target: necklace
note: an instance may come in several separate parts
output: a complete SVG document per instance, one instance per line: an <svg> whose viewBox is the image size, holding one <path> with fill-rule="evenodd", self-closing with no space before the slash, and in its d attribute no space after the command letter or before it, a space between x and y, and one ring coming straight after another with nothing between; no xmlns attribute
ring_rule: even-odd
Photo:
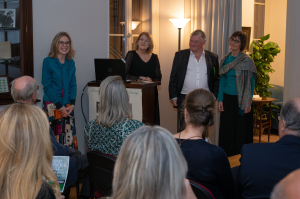
<svg viewBox="0 0 300 199"><path fill-rule="evenodd" d="M186 139L182 141L181 141L180 137L181 131L179 134L179 145L181 148L181 144L187 140L188 140L195 137L200 137L203 138L200 136L193 136Z"/></svg>

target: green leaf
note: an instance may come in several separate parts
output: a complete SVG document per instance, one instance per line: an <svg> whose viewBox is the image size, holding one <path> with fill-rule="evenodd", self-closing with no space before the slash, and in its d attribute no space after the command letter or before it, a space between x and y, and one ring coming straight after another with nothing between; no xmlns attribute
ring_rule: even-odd
<svg viewBox="0 0 300 199"><path fill-rule="evenodd" d="M270 36L270 34L267 35L259 38L263 41L268 40Z"/></svg>
<svg viewBox="0 0 300 199"><path fill-rule="evenodd" d="M266 44L265 45L263 48L264 49L277 48L278 48L278 44L274 42L269 42Z"/></svg>
<svg viewBox="0 0 300 199"><path fill-rule="evenodd" d="M261 59L262 57L260 52L258 51L256 51L255 54L255 58L257 59Z"/></svg>

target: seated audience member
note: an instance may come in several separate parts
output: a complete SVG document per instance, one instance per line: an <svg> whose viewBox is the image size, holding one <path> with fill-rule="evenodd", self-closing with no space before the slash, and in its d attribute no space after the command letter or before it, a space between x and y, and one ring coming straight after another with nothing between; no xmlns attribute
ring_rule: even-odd
<svg viewBox="0 0 300 199"><path fill-rule="evenodd" d="M50 138L52 143L53 155L56 156L70 156L69 168L67 180L66 184L66 188L70 187L71 185L75 183L78 177L78 169L84 169L88 166L87 155L81 155L81 152L65 145L60 144L56 139L55 136L50 127L49 126ZM16 79L11 83L11 94L15 102L23 104L34 104L36 100L37 92L37 88L36 81L32 77L28 76L23 76Z"/></svg>
<svg viewBox="0 0 300 199"><path fill-rule="evenodd" d="M132 119L132 111L129 102L129 97L125 87L120 76L110 76L101 82L99 90L99 102L98 109L99 117L91 121L86 125L84 130L86 143L89 149L111 155L117 157L120 150L121 146L128 135L133 131L139 128L144 125L142 122Z"/></svg>
<svg viewBox="0 0 300 199"><path fill-rule="evenodd" d="M112 199L192 199L196 199L188 180L185 179L187 168L186 162L176 142L172 136L172 134L165 129L157 126L152 127L146 126L134 131L134 132L129 135L122 146L114 168L113 189Z"/></svg>
<svg viewBox="0 0 300 199"><path fill-rule="evenodd" d="M10 106L5 108L0 114L0 199L56 199L55 195L60 198L59 187L56 176L51 168L53 151L52 151L49 133L49 123L46 116L42 110L35 106L23 104L13 104ZM48 184L46 180L52 181L53 185Z"/></svg>
<svg viewBox="0 0 300 199"><path fill-rule="evenodd" d="M237 176L238 193L244 198L250 199L255 198L270 198L271 191L276 184L288 174L294 170L300 168L300 160L299 156L300 152L300 98L296 98L289 101L281 108L281 119L278 126L280 140L275 143L258 143L243 145L241 152L240 165Z"/></svg>
<svg viewBox="0 0 300 199"><path fill-rule="evenodd" d="M299 199L300 197L300 169L297 169L289 174L278 183L274 188L271 194L271 199Z"/></svg>
<svg viewBox="0 0 300 199"><path fill-rule="evenodd" d="M184 103L185 129L177 134L174 135L179 145L188 164L188 169L187 178L197 182L205 186L212 192L216 199L236 199L234 181L229 162L226 154L223 149L207 142L203 138L203 133L206 128L214 124L215 97L211 92L201 88L202 89L197 89L191 92L187 95Z"/></svg>

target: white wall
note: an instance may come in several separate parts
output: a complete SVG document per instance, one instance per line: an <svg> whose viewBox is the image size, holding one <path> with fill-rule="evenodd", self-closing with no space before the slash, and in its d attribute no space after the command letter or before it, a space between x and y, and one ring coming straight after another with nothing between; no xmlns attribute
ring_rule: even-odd
<svg viewBox="0 0 300 199"><path fill-rule="evenodd" d="M75 120L79 150L85 152L86 148L84 138L83 130L85 123L81 110L81 105L80 101L83 88L88 82L95 79L94 64L94 58L109 58L109 0L39 0L33 0L33 35L34 57L34 77L40 87L38 94L38 98L42 100L43 94L43 88L41 84L42 66L43 59L48 55L52 40L57 33L61 31L65 31L69 33L73 41L73 47L76 52L74 60L75 61L77 82L77 95L75 109ZM86 93L83 98L83 108L85 115L88 121L88 101Z"/></svg>
<svg viewBox="0 0 300 199"><path fill-rule="evenodd" d="M175 133L177 132L177 110L173 108L172 104L170 103L169 96L168 87L171 70L174 57L175 53L178 49L178 29L168 20L171 18L184 18L184 0L160 0L159 3L159 59L161 67L162 76L161 89L159 92L160 114L161 122L161 126L168 129L170 132Z"/></svg>
<svg viewBox="0 0 300 199"><path fill-rule="evenodd" d="M254 0L242 0L242 27L251 27L251 32L250 41L250 45L253 40L253 35L254 17Z"/></svg>

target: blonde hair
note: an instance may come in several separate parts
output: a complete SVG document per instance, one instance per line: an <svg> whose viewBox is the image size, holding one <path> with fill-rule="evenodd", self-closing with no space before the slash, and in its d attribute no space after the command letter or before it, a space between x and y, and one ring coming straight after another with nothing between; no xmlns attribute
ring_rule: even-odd
<svg viewBox="0 0 300 199"><path fill-rule="evenodd" d="M56 176L51 168L52 156L53 155L49 132L49 122L44 112L35 106L16 103L4 109L0 114L0 194L0 198L21 199L31 199L36 198L45 180L53 181L53 187L57 196L60 196L59 187Z"/></svg>
<svg viewBox="0 0 300 199"><path fill-rule="evenodd" d="M113 190L112 199L136 199L140 198L147 199L179 199L186 192L184 182L187 172L187 164L183 155L178 145L170 132L163 128L156 126L145 126L131 133L126 139L122 146L115 165L113 183Z"/></svg>
<svg viewBox="0 0 300 199"><path fill-rule="evenodd" d="M69 60L73 58L75 54L75 52L73 48L73 44L72 40L70 36L67 32L59 32L53 39L51 46L50 51L48 55L49 57L53 58L57 58L58 50L58 44L61 38L61 37L65 36L69 38L70 42L70 49L66 57Z"/></svg>
<svg viewBox="0 0 300 199"><path fill-rule="evenodd" d="M138 50L139 46L138 47L138 42L143 34L144 35L147 37L147 38L149 42L149 46L146 51L148 54L152 53L154 45L152 36L151 35L149 32L141 32L136 41L135 48L135 50Z"/></svg>
<svg viewBox="0 0 300 199"><path fill-rule="evenodd" d="M101 82L99 90L99 94L100 98L98 108L99 115L96 121L97 125L98 124L102 123L102 126L111 127L116 123L120 123L127 119L132 119L132 113L129 102L129 96L120 76L110 76Z"/></svg>

